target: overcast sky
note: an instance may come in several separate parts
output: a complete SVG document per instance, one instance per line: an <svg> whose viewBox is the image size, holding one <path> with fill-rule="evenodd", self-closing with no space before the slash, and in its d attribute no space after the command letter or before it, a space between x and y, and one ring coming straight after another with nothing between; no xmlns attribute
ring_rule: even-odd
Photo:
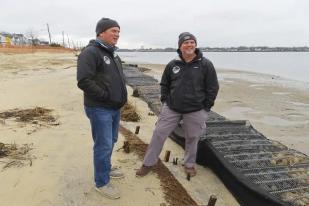
<svg viewBox="0 0 309 206"><path fill-rule="evenodd" d="M95 27L98 20L103 17L108 17L117 20L121 28L121 35L118 44L119 48L138 48L142 46L146 48L169 47L177 47L178 34L186 30L197 36L198 46L222 47L227 46L309 46L309 0L154 0L150 1L144 0L63 0L0 0L0 30L12 33L27 33L31 30L41 38L49 39L45 23L49 23L51 33L53 41L62 42L62 31L75 41L85 44L91 39L95 37Z"/></svg>

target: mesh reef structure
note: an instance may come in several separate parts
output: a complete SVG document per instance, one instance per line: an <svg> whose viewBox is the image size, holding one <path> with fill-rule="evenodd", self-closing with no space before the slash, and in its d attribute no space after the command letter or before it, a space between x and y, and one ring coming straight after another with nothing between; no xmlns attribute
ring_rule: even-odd
<svg viewBox="0 0 309 206"><path fill-rule="evenodd" d="M210 112L207 121L207 128L198 145L197 163L210 167L215 172L234 195L240 204L246 206L304 206L309 205L309 157L278 142L269 139L259 132L247 121L240 120L232 121L214 112ZM157 80L152 77L145 74L135 65L128 64L123 66L127 82L134 90L133 95L142 98L156 115L159 114L161 105L160 100L160 87ZM182 128L182 121L171 135L172 139L183 147L185 143L184 132Z"/></svg>

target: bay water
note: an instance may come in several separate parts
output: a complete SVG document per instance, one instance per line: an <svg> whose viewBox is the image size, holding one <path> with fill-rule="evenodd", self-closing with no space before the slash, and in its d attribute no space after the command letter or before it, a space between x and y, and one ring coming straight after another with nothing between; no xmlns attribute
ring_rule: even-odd
<svg viewBox="0 0 309 206"><path fill-rule="evenodd" d="M309 52L204 52L203 55L210 60L211 60L215 67L219 69L227 69L244 71L248 71L257 73L261 73L279 76L285 78L292 80L303 81L301 82L309 83ZM169 61L173 59L177 56L177 52L118 52L119 56L121 57L123 61L130 63L143 64L162 64L166 65Z"/></svg>

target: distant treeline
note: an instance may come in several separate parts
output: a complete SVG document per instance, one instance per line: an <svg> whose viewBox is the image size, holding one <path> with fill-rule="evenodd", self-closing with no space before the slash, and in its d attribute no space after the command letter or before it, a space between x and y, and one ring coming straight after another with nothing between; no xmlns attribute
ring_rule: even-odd
<svg viewBox="0 0 309 206"><path fill-rule="evenodd" d="M252 47L241 46L239 47L198 47L204 52L309 52L309 47L268 47L264 46ZM173 48L154 48L156 49L150 48L144 48L142 49L119 49L118 52L176 52L177 49Z"/></svg>

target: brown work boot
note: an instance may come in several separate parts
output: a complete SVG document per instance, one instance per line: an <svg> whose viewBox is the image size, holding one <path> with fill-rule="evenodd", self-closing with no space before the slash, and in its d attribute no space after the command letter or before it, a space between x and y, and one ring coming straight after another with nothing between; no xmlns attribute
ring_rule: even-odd
<svg viewBox="0 0 309 206"><path fill-rule="evenodd" d="M148 166L142 165L140 169L137 170L136 175L138 177L143 177L147 175L153 168L153 166Z"/></svg>
<svg viewBox="0 0 309 206"><path fill-rule="evenodd" d="M196 176L197 172L195 168L193 167L186 167L185 165L184 170L185 168L185 172L188 176L189 173L190 177Z"/></svg>

